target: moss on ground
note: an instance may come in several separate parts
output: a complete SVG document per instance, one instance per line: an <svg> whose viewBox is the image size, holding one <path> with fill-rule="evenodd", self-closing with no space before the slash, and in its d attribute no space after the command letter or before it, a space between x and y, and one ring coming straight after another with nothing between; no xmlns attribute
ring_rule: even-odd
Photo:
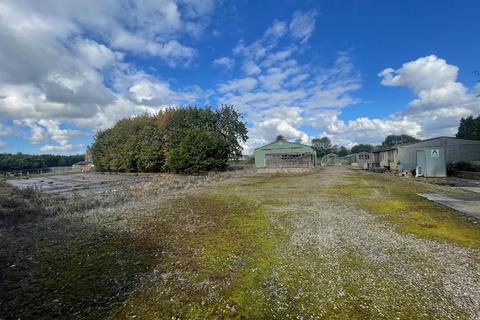
<svg viewBox="0 0 480 320"><path fill-rule="evenodd" d="M397 225L402 232L413 234L420 237L433 238L455 242L460 245L475 248L480 248L480 228L464 217L450 209L438 205L419 196L418 193L439 192L438 187L421 182L416 182L411 179L387 176L379 174L366 173L350 174L348 181L337 186L333 186L327 190L328 194L337 196L343 200L347 199L355 205L372 213L380 214L388 221ZM459 192L448 190L443 188L440 192Z"/></svg>
<svg viewBox="0 0 480 320"><path fill-rule="evenodd" d="M425 184L379 175L356 173L342 173L341 179L330 185L324 185L323 172L307 175L244 178L241 182L209 188L177 197L161 206L140 210L134 214L112 216L108 226L100 219L97 225L64 221L52 219L55 223L47 221L22 235L22 258L16 258L19 247L12 247L1 253L9 258L2 261L2 279L1 308L8 318L86 318L195 319L218 318L258 319L275 318L371 319L432 319L446 316L433 307L436 303L424 288L408 282L385 269L381 262L370 259L349 248L321 252L314 246L296 247L291 240L294 219L322 213L321 209L305 212L304 206L314 206L319 197L367 210L398 226L398 230L419 236L443 240L474 248L480 248L480 229L447 209L441 208L415 195L435 189ZM451 318L466 318L465 314L451 306L451 301L444 299L437 303L449 309Z"/></svg>
<svg viewBox="0 0 480 320"><path fill-rule="evenodd" d="M195 225L200 227L183 234L173 245L177 248L173 263L174 268L170 272L145 284L132 295L123 305L111 314L110 318L123 318L136 315L143 319L167 318L176 317L191 319L247 317L267 317L268 302L262 289L262 281L271 273L275 260L275 242L264 211L254 202L228 194L213 193L189 198L186 205L182 204L174 209L177 215L186 215L195 220ZM153 220L147 225L151 227L156 225ZM179 234L183 233L182 227L179 226Z"/></svg>
<svg viewBox="0 0 480 320"><path fill-rule="evenodd" d="M156 251L158 246L131 234L107 233L101 230L72 230L77 238L62 238L52 233L66 231L60 228L51 230L51 234L45 233L34 242L29 243L18 252L15 259L2 266L2 289L0 295L3 313L6 318L42 319L63 318L102 318L108 311L108 306L122 300L132 288L137 276L149 271L157 264Z"/></svg>

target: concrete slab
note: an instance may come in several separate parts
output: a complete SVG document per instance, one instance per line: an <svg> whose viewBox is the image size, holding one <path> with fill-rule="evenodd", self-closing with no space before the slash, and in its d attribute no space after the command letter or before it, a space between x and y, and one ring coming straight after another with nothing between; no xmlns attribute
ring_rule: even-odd
<svg viewBox="0 0 480 320"><path fill-rule="evenodd" d="M46 193L69 195L77 194L100 193L114 191L117 186L122 185L130 185L144 180L148 177L123 174L111 174L89 173L75 173L73 174L68 174L52 176L43 176L28 178L11 179L6 181L9 184L20 189L32 187Z"/></svg>
<svg viewBox="0 0 480 320"><path fill-rule="evenodd" d="M418 195L426 199L453 209L473 217L480 219L480 194L475 193L471 193L454 195L438 194L424 193L419 193Z"/></svg>
<svg viewBox="0 0 480 320"><path fill-rule="evenodd" d="M472 192L477 193L479 193L480 195L480 187L461 187L461 189Z"/></svg>

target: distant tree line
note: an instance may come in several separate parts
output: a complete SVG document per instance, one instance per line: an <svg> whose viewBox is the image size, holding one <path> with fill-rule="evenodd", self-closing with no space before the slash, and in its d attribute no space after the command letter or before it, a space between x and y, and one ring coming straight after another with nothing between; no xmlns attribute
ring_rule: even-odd
<svg viewBox="0 0 480 320"><path fill-rule="evenodd" d="M246 125L242 120L242 116L232 105L224 105L215 110L210 107L204 108L193 107L179 108L170 108L153 115L146 114L118 121L112 128L98 132L91 147L93 162L97 170L104 171L135 172L151 172L170 171L189 174L199 174L212 170L217 170L225 168L229 159L235 160L240 158L242 154L242 144L248 139Z"/></svg>
<svg viewBox="0 0 480 320"><path fill-rule="evenodd" d="M409 143L419 142L419 140L414 137L405 134L403 135L390 135L385 138L381 145L363 144L354 145L350 150L343 146L333 145L330 139L326 137L312 139L312 146L316 151L318 157L322 157L327 154L332 153L342 157L351 154L362 152L371 152L375 149L385 147L389 147L402 144Z"/></svg>
<svg viewBox="0 0 480 320"><path fill-rule="evenodd" d="M20 153L12 154L4 153L0 155L0 171L15 170L34 169L38 169L50 167L66 166L70 166L75 163L84 160L84 155L70 155L66 156L62 155L52 155L48 154L40 155L32 155Z"/></svg>

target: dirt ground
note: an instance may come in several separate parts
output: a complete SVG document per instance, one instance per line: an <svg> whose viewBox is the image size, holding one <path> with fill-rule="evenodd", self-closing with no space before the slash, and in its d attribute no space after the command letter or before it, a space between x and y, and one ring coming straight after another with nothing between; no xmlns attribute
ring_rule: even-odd
<svg viewBox="0 0 480 320"><path fill-rule="evenodd" d="M148 175L131 179L113 179L99 184L116 186L98 197L97 188L84 188L75 196L75 190L67 192L41 193L32 189L14 190L4 184L0 198L0 319L45 319L49 318L90 319L228 319L232 318L279 319L480 319L480 227L474 221L420 197L418 193L462 194L467 191L415 181L411 179L350 170L340 167L329 167L298 175L259 175L249 171L215 174L205 177L193 177L169 175Z"/></svg>

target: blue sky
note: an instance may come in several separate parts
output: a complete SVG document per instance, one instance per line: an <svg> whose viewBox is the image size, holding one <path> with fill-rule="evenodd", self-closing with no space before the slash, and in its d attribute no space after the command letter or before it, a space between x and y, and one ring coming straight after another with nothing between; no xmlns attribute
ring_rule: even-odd
<svg viewBox="0 0 480 320"><path fill-rule="evenodd" d="M123 1L5 0L0 3L0 152L57 153L82 153L97 130L112 126L118 119L146 112L154 113L168 106L234 104L243 113L248 124L250 138L245 147L247 152L281 134L292 140L300 139L307 144L315 137L328 136L336 143L350 147L358 143L380 143L387 134L410 134L420 138L455 134L459 118L480 113L478 77L472 72L480 67L480 44L478 40L480 1L227 1L199 0Z"/></svg>

